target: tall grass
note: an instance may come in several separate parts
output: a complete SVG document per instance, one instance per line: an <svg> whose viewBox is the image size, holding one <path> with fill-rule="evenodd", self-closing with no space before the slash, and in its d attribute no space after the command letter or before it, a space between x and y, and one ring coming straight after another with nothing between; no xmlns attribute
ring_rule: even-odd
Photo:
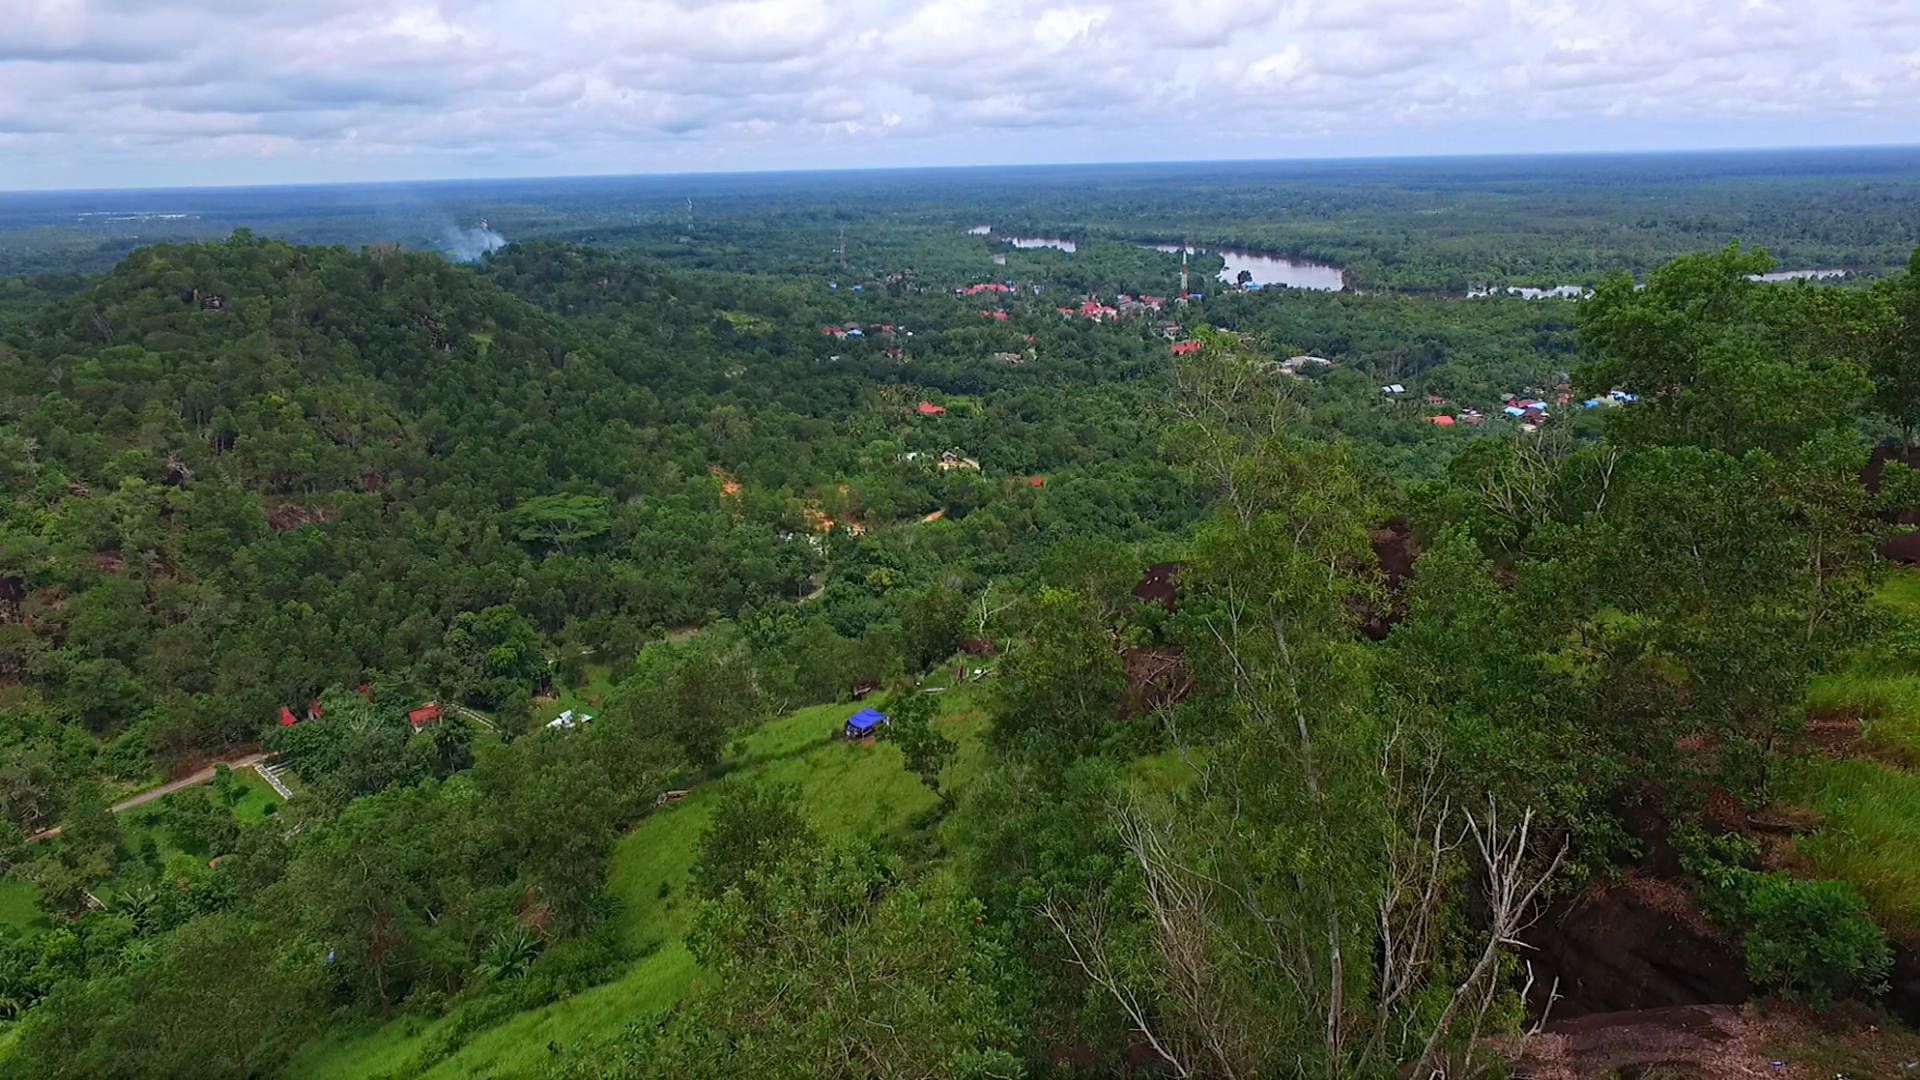
<svg viewBox="0 0 1920 1080"><path fill-rule="evenodd" d="M1821 876L1849 880L1866 896L1878 921L1894 936L1908 942L1920 941L1920 774L1895 769L1874 761L1818 759L1809 760L1787 780L1785 793L1790 800L1813 809L1825 821L1821 830L1796 838L1793 851Z"/></svg>

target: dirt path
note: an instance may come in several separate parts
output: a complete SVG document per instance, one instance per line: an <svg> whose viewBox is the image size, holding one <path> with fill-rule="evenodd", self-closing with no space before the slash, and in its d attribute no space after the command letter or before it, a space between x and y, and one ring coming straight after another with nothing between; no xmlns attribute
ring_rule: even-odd
<svg viewBox="0 0 1920 1080"><path fill-rule="evenodd" d="M214 778L217 765L224 764L233 769L249 768L265 760L269 755L265 753L255 753L241 758L215 763L187 776L135 794L112 805L110 811L117 813L146 804L182 789L209 782ZM27 837L28 844L57 835L61 831L59 825Z"/></svg>

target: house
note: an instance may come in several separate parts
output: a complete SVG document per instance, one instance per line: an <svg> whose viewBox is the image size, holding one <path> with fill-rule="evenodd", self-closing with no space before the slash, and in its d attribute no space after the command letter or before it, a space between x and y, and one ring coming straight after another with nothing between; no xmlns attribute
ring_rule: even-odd
<svg viewBox="0 0 1920 1080"><path fill-rule="evenodd" d="M294 726L299 720L292 711L287 707L283 705L278 709L278 720L279 726L284 727Z"/></svg>
<svg viewBox="0 0 1920 1080"><path fill-rule="evenodd" d="M569 729L590 722L593 718L592 714L577 713L573 710L569 709L564 711L546 725L550 729Z"/></svg>
<svg viewBox="0 0 1920 1080"><path fill-rule="evenodd" d="M993 354L992 359L999 363L1011 365L1016 365L1024 362L1024 358L1022 354L1015 352L998 352Z"/></svg>
<svg viewBox="0 0 1920 1080"><path fill-rule="evenodd" d="M853 686L851 692L853 699L857 701L862 700L872 692L878 689L880 684L877 680L868 678L857 681Z"/></svg>
<svg viewBox="0 0 1920 1080"><path fill-rule="evenodd" d="M1176 355L1189 355L1198 353L1203 348L1199 341L1189 340L1175 343L1171 345L1171 352Z"/></svg>
<svg viewBox="0 0 1920 1080"><path fill-rule="evenodd" d="M1008 313L1003 309L983 309L979 312L981 316L991 318L997 321L1004 321L1008 319Z"/></svg>
<svg viewBox="0 0 1920 1080"><path fill-rule="evenodd" d="M956 449L950 449L942 453L938 465L939 469L946 470L962 468L980 471L980 466L977 460L964 456L962 452Z"/></svg>
<svg viewBox="0 0 1920 1080"><path fill-rule="evenodd" d="M411 725L417 728L425 724L440 718L442 714L442 709L437 703L427 702L409 711L407 717Z"/></svg>
<svg viewBox="0 0 1920 1080"><path fill-rule="evenodd" d="M307 704L306 711L307 718L312 719L319 719L322 715L322 708L318 699L310 699Z"/></svg>
<svg viewBox="0 0 1920 1080"><path fill-rule="evenodd" d="M1279 368L1283 373L1297 376L1302 369L1309 367L1332 367L1334 362L1329 359L1311 355L1295 355L1279 363Z"/></svg>
<svg viewBox="0 0 1920 1080"><path fill-rule="evenodd" d="M1428 391L1424 396L1425 402L1432 405L1443 405L1447 403L1447 398Z"/></svg>
<svg viewBox="0 0 1920 1080"><path fill-rule="evenodd" d="M886 715L871 707L863 707L847 719L843 731L845 737L851 740L873 736L879 726L890 722Z"/></svg>
<svg viewBox="0 0 1920 1080"><path fill-rule="evenodd" d="M1525 414L1525 410L1516 405L1509 404L1502 409L1503 414L1514 417L1519 417Z"/></svg>
<svg viewBox="0 0 1920 1080"><path fill-rule="evenodd" d="M944 415L947 410L942 406L923 400L917 404L916 410L920 416L935 416Z"/></svg>
<svg viewBox="0 0 1920 1080"><path fill-rule="evenodd" d="M1454 425L1456 421L1454 417L1446 414L1439 414L1429 418L1430 422L1437 426L1444 427L1449 427Z"/></svg>
<svg viewBox="0 0 1920 1080"><path fill-rule="evenodd" d="M1385 385L1381 387L1381 392L1386 395L1397 395L1405 393L1405 387L1401 384L1396 383Z"/></svg>

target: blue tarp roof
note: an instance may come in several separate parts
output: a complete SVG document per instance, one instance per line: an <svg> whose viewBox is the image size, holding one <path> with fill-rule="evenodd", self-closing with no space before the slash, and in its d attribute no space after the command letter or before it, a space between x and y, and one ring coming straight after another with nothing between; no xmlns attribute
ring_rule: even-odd
<svg viewBox="0 0 1920 1080"><path fill-rule="evenodd" d="M848 726L858 731L868 731L880 724L888 722L886 715L871 707L864 707L850 717L847 722Z"/></svg>

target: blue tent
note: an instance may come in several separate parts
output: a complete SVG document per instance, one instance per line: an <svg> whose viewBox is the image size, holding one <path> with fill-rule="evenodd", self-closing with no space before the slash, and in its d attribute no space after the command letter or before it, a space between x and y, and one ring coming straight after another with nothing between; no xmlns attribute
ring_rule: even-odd
<svg viewBox="0 0 1920 1080"><path fill-rule="evenodd" d="M888 723L889 719L886 715L871 707L863 707L848 719L845 726L846 735L850 738L863 737L872 733L875 728L881 724Z"/></svg>

